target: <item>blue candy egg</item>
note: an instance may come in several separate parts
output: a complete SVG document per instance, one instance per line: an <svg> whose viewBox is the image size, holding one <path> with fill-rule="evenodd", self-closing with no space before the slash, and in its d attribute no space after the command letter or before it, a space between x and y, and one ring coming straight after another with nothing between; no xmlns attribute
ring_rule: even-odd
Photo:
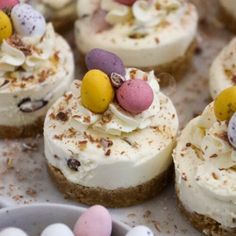
<svg viewBox="0 0 236 236"><path fill-rule="evenodd" d="M127 233L126 236L154 236L153 232L147 227L145 226L136 226Z"/></svg>
<svg viewBox="0 0 236 236"><path fill-rule="evenodd" d="M45 33L46 29L46 25L45 18L37 11L33 9L30 5L26 4L18 4L12 9L11 14L11 16L14 27L16 33L22 36L38 36L40 37Z"/></svg>
<svg viewBox="0 0 236 236"><path fill-rule="evenodd" d="M234 148L236 148L236 113L234 113L234 114L231 118L228 125L228 137L229 141Z"/></svg>
<svg viewBox="0 0 236 236"><path fill-rule="evenodd" d="M0 233L0 236L28 236L25 232L20 229L12 227L8 227L10 228L3 229Z"/></svg>

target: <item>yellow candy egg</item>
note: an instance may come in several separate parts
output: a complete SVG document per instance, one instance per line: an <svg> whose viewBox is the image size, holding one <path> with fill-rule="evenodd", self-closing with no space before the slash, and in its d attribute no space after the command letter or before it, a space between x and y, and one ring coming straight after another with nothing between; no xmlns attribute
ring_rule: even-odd
<svg viewBox="0 0 236 236"><path fill-rule="evenodd" d="M236 111L236 86L234 86L224 90L219 94L215 100L214 105L214 110L216 118L221 121L228 120L229 120Z"/></svg>
<svg viewBox="0 0 236 236"><path fill-rule="evenodd" d="M91 111L95 113L102 113L106 111L111 101L113 100L114 96L114 91L110 80L108 76L103 72L99 70L91 70L87 72L82 81L81 89L81 93L82 105Z"/></svg>
<svg viewBox="0 0 236 236"><path fill-rule="evenodd" d="M12 34L12 24L10 19L7 14L6 14L2 11L0 11L0 43L2 43L3 39L5 39L9 38Z"/></svg>

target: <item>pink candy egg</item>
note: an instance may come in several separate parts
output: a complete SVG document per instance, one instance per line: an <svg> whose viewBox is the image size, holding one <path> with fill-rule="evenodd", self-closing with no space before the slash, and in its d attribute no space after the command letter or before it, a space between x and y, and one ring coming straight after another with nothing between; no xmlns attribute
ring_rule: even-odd
<svg viewBox="0 0 236 236"><path fill-rule="evenodd" d="M0 0L0 8L1 10L6 9L10 9L19 3L19 0Z"/></svg>
<svg viewBox="0 0 236 236"><path fill-rule="evenodd" d="M76 223L74 227L74 232L75 236L110 236L112 231L112 221L111 216L106 208L103 207L98 205L95 205L87 210L85 213L83 213Z"/></svg>
<svg viewBox="0 0 236 236"><path fill-rule="evenodd" d="M138 114L148 109L151 105L153 101L154 97L153 91L149 84L146 81L138 79L134 79L136 80L131 80L125 81L117 91L117 99L120 106L125 110L131 113L132 114Z"/></svg>
<svg viewBox="0 0 236 236"><path fill-rule="evenodd" d="M115 0L118 2L125 5L132 6L136 0Z"/></svg>

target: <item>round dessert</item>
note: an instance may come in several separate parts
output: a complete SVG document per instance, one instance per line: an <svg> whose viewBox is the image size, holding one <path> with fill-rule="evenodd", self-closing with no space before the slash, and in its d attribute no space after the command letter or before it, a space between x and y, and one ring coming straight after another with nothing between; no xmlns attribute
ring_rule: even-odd
<svg viewBox="0 0 236 236"><path fill-rule="evenodd" d="M176 111L170 99L160 92L159 85L153 71L148 73L134 68L123 69L119 58L112 53L97 49L95 55L108 53L106 57L100 58L95 66L95 60L89 60L88 68L93 65L94 69L89 70L82 81L74 81L71 91L67 93L52 106L46 117L44 129L45 153L50 173L58 187L66 196L75 200L89 205L100 204L111 207L122 207L136 204L155 196L167 183L172 162L171 154L174 147L179 124ZM110 68L107 67L108 62L114 60ZM117 71L124 72L124 75L118 74ZM88 56L90 57L95 52L91 52Z"/></svg>
<svg viewBox="0 0 236 236"><path fill-rule="evenodd" d="M103 0L99 1L85 0L78 0L78 11L79 19L76 23L75 28L75 32L77 45L82 54L85 54L93 48L102 48L115 53L121 57L127 67L133 67L141 69L145 71L155 70L155 72L166 72L170 73L179 79L183 73L189 66L189 62L193 54L197 27L198 16L195 7L191 4L184 0L153 0L147 1L141 0L133 1ZM87 39L92 37L92 41Z"/></svg>
<svg viewBox="0 0 236 236"><path fill-rule="evenodd" d="M220 8L219 12L221 20L225 23L225 26L229 29L234 32L236 32L236 1L234 0L219 0L220 4Z"/></svg>
<svg viewBox="0 0 236 236"><path fill-rule="evenodd" d="M235 220L236 212L236 190L235 186L236 172L236 154L235 150L236 146L236 87L231 87L219 94L215 101L208 105L202 114L198 117L189 122L189 123L183 131L178 141L176 149L173 154L176 174L176 190L180 208L194 226L204 234L210 236L231 236L236 235L236 224Z"/></svg>
<svg viewBox="0 0 236 236"><path fill-rule="evenodd" d="M235 85L236 83L236 68L235 64L236 56L236 38L234 38L219 54L213 62L210 69L209 82L210 93L213 99L222 91L227 88Z"/></svg>
<svg viewBox="0 0 236 236"><path fill-rule="evenodd" d="M76 19L76 0L61 0L57 1L53 0L22 0L22 2L24 2L28 3L43 14L47 20L48 21L53 23L57 30L58 29L64 29L67 25L71 24L72 26L72 22Z"/></svg>
<svg viewBox="0 0 236 236"><path fill-rule="evenodd" d="M42 132L44 119L47 111L54 101L66 91L71 83L74 73L74 59L70 47L62 37L55 33L51 23L46 25L44 17L28 4L17 4L11 9L8 8L9 17L4 11L0 11L0 110L1 114L0 119L0 138L14 138L34 136L38 133Z"/></svg>

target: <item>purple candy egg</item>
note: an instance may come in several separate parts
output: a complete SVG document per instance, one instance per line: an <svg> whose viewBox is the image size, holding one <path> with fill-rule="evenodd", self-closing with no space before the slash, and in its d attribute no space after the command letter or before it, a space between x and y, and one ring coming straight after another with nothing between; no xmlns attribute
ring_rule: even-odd
<svg viewBox="0 0 236 236"><path fill-rule="evenodd" d="M45 33L46 29L46 25L45 18L37 11L33 9L30 5L26 4L18 4L12 9L11 16L15 30L19 35L24 36L41 36Z"/></svg>
<svg viewBox="0 0 236 236"><path fill-rule="evenodd" d="M102 71L108 75L109 76L113 73L115 73L125 76L125 68L123 63L121 59L115 54L111 52L106 51L101 49L96 48L94 49L93 49L87 54L85 59L88 70L94 69L98 69Z"/></svg>
<svg viewBox="0 0 236 236"><path fill-rule="evenodd" d="M117 97L116 95L119 104L123 109L131 113L132 114L138 114L146 110L150 107L152 103L154 98L154 94L152 89L148 83L146 81L138 79L133 79L135 80L131 80L125 81L117 91Z"/></svg>

